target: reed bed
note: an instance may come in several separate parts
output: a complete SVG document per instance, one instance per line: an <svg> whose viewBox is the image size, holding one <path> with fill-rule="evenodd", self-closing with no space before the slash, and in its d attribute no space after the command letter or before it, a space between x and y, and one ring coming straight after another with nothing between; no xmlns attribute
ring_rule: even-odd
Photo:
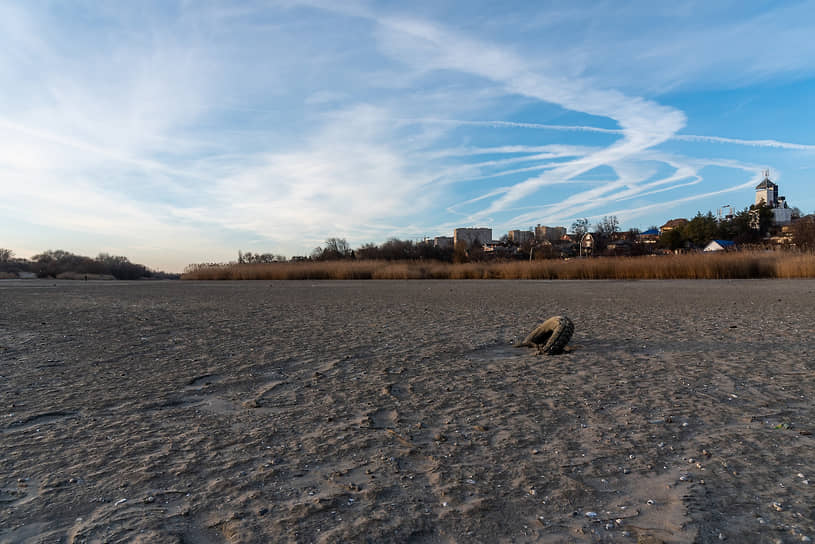
<svg viewBox="0 0 815 544"><path fill-rule="evenodd" d="M193 268L182 275L183 280L275 280L436 279L570 279L610 279L629 280L662 279L726 279L749 278L815 278L815 254L783 252L738 252L738 253L627 257L609 257L585 259L464 263L454 264L432 261L337 261L253 264L204 265Z"/></svg>

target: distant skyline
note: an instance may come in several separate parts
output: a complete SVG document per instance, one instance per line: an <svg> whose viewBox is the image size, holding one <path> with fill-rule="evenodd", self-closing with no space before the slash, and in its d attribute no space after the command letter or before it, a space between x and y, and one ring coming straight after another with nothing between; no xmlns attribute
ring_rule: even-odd
<svg viewBox="0 0 815 544"><path fill-rule="evenodd" d="M751 204L766 167L790 205L810 214L815 208L815 2L683 2L679 5L648 2L371 2L304 0L229 2L23 2L0 0L0 244L24 258L51 248L93 256L100 252L122 255L153 268L179 272L188 263L235 260L238 250L304 256L328 237L345 237L353 247L394 237L411 239L451 234L455 227L489 226L495 235L536 225L569 226L577 218L617 215L622 229L642 228L732 204L738 211Z"/></svg>

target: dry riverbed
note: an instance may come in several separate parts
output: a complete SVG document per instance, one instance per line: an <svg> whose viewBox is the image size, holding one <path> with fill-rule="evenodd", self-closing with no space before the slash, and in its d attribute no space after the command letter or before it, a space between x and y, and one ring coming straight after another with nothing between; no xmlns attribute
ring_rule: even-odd
<svg viewBox="0 0 815 544"><path fill-rule="evenodd" d="M483 281L246 282L80 282L0 281L0 542L417 542L800 542L815 538L815 311L815 280L591 282ZM570 316L577 327L569 353L547 358L510 346L544 319L561 313Z"/></svg>

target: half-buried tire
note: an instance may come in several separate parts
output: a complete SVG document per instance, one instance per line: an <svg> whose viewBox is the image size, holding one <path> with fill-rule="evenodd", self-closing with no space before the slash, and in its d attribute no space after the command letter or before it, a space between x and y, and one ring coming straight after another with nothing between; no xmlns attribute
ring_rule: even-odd
<svg viewBox="0 0 815 544"><path fill-rule="evenodd" d="M518 346L521 347L537 347L539 353L553 355L562 353L570 340L574 332L574 326L571 320L565 316L556 316L548 319L533 330Z"/></svg>

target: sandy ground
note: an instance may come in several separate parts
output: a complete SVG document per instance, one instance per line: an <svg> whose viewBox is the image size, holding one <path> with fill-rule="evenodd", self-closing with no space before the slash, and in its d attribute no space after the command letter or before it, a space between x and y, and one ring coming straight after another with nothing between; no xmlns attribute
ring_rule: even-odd
<svg viewBox="0 0 815 544"><path fill-rule="evenodd" d="M645 542L800 542L815 537L815 309L815 281L737 281L584 282L476 281L225 283L0 281L0 542ZM575 321L574 352L541 358L532 350L509 347L546 317L564 313Z"/></svg>

